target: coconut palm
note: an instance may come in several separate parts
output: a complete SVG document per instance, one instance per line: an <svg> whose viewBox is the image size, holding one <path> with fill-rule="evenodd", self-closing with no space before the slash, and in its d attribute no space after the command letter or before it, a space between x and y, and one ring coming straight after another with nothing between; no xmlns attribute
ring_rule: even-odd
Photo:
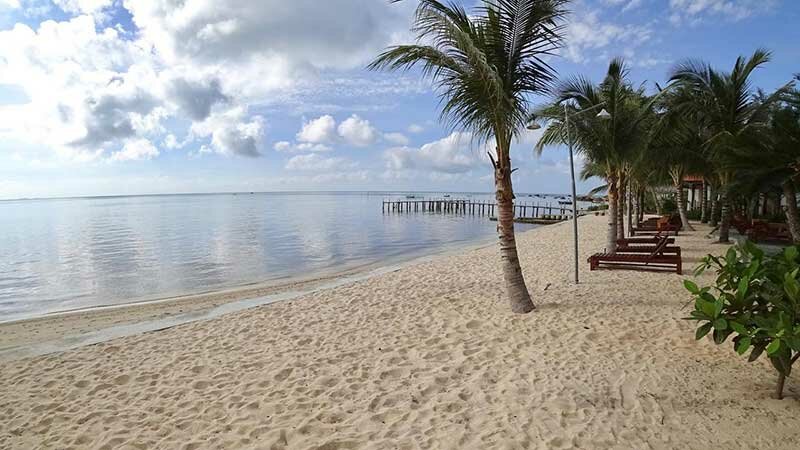
<svg viewBox="0 0 800 450"><path fill-rule="evenodd" d="M474 139L483 142L494 142L496 158L489 154L493 166L498 212L498 230L503 271L507 294L514 312L525 313L534 309L520 266L514 237L512 171L510 153L511 142L524 131L529 118L529 95L545 91L555 77L555 72L544 59L561 45L567 0L481 0L480 5L470 12L455 3L445 5L437 0L421 0L416 10L412 30L416 35L418 44L394 46L383 53L368 67L372 69L409 69L416 66L436 85L442 102L441 119L452 127L471 131Z"/></svg>
<svg viewBox="0 0 800 450"><path fill-rule="evenodd" d="M751 200L748 211L752 213L752 208L759 193L782 192L787 201L786 215L787 223L795 243L800 243L800 217L798 217L796 184L800 177L800 91L786 87L780 93L780 101L773 103L769 110L769 127L760 133L751 133L748 145L743 145L734 156L732 163L742 175L737 186L746 197ZM761 95L761 101L769 100L769 96Z"/></svg>
<svg viewBox="0 0 800 450"><path fill-rule="evenodd" d="M673 105L677 113L694 123L702 130L703 144L714 166L720 197L719 201L721 205L719 242L729 242L730 215L730 187L736 176L735 164L731 164L732 156L743 151L746 146L753 142L753 133L758 133L760 128L764 126L768 117L765 113L770 104L776 100L777 96L763 101L757 101L750 80L753 71L770 60L770 52L759 48L750 58L738 57L731 72L720 72L703 61L688 60L679 64L671 71L670 80L673 86L679 86L689 93L682 101Z"/></svg>
<svg viewBox="0 0 800 450"><path fill-rule="evenodd" d="M645 97L642 88L635 89L627 79L628 70L623 60L618 58L611 61L603 82L598 85L581 76L567 79L558 85L553 94L555 101L538 109L536 115L546 121L548 125L536 146L536 152L541 153L545 147L564 143L565 128L563 106L566 101L570 116L569 131L575 147L591 164L593 173L602 173L606 181L609 207L606 252L616 252L616 240L625 233L619 227L620 195L632 162L648 140L648 118L652 116L652 100ZM612 116L608 121L589 114L576 115L579 111L603 106Z"/></svg>
<svg viewBox="0 0 800 450"><path fill-rule="evenodd" d="M704 141L701 134L703 130L699 129L696 123L681 114L680 108L673 107L689 100L688 99L693 93L683 85L676 85L671 90L663 91L657 106L659 112L658 117L653 127L653 135L647 152L647 160L655 165L655 170L662 172L671 182L675 192L677 208L683 229L694 230L688 219L683 183L686 176L690 174L701 174L708 163L705 158Z"/></svg>

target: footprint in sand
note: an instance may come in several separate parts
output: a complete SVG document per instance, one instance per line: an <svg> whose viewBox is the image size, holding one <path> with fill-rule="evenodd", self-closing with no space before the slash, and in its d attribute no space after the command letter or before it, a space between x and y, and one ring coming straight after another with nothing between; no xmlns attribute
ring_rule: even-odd
<svg viewBox="0 0 800 450"><path fill-rule="evenodd" d="M483 323L479 320L469 320L465 325L467 329L477 329L481 327Z"/></svg>
<svg viewBox="0 0 800 450"><path fill-rule="evenodd" d="M285 368L276 373L273 378L277 381L282 381L288 378L291 373L292 373L293 369L294 368Z"/></svg>

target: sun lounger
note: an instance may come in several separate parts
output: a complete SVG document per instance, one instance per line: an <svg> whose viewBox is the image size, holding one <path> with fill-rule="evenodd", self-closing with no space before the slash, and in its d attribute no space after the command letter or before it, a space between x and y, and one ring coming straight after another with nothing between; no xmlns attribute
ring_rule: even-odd
<svg viewBox="0 0 800 450"><path fill-rule="evenodd" d="M788 243L792 243L792 237L787 225L782 223L777 223L755 222L754 220L752 228L747 231L746 236L751 240L755 242L765 242Z"/></svg>
<svg viewBox="0 0 800 450"><path fill-rule="evenodd" d="M659 244L664 237L660 235L656 234L657 235L650 236L632 237L620 239L617 240L617 246L643 245L655 245ZM667 244L675 244L675 237L671 237L667 239Z"/></svg>
<svg viewBox="0 0 800 450"><path fill-rule="evenodd" d="M650 254L656 251L657 245L633 245L631 246L618 246L616 252L619 253ZM678 246L665 246L660 249L659 254L675 255L680 256L681 254L681 248Z"/></svg>
<svg viewBox="0 0 800 450"><path fill-rule="evenodd" d="M675 255L670 254L666 254L667 240L663 237L661 241L650 253L645 254L631 253L626 253L622 252L613 254L599 253L593 255L587 260L590 264L590 270L595 270L601 268L635 270L672 271L680 274L682 271L682 261L679 253Z"/></svg>
<svg viewBox="0 0 800 450"><path fill-rule="evenodd" d="M632 232L634 235L639 234L655 234L659 235L663 234L674 233L676 237L681 227L679 223L675 223L673 218L668 216L658 218L653 219L651 218L644 222L640 222L638 227L633 229Z"/></svg>
<svg viewBox="0 0 800 450"><path fill-rule="evenodd" d="M632 232L635 235L642 235L653 234L657 235L662 234L673 234L677 237L680 227L672 225L659 225L655 227L644 227L634 228Z"/></svg>

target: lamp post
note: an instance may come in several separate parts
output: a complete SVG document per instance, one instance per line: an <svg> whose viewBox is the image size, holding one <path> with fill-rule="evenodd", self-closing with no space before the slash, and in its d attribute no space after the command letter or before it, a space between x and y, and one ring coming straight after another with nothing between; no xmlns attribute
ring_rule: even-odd
<svg viewBox="0 0 800 450"><path fill-rule="evenodd" d="M569 114L567 104L565 101L564 106L565 140L568 147L569 153L572 199L573 225L574 266L574 280L577 285L579 282L579 267L578 226L577 221L578 217L575 174L574 167L573 144L570 138L569 127ZM573 116L579 115L605 105L605 101L596 105L577 111ZM604 108L595 116L603 120L607 120L612 117ZM535 116L531 116L531 121L527 127L530 130L535 130L541 128L539 124L535 122Z"/></svg>

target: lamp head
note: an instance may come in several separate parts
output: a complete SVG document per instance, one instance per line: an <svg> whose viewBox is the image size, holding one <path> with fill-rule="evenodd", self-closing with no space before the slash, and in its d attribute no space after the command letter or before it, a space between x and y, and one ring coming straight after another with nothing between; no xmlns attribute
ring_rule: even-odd
<svg viewBox="0 0 800 450"><path fill-rule="evenodd" d="M536 130L541 128L541 125L536 122L537 118L535 114L531 113L529 117L527 126L525 127L529 130Z"/></svg>
<svg viewBox="0 0 800 450"><path fill-rule="evenodd" d="M603 120L608 120L612 118L611 114L604 108L595 116Z"/></svg>

